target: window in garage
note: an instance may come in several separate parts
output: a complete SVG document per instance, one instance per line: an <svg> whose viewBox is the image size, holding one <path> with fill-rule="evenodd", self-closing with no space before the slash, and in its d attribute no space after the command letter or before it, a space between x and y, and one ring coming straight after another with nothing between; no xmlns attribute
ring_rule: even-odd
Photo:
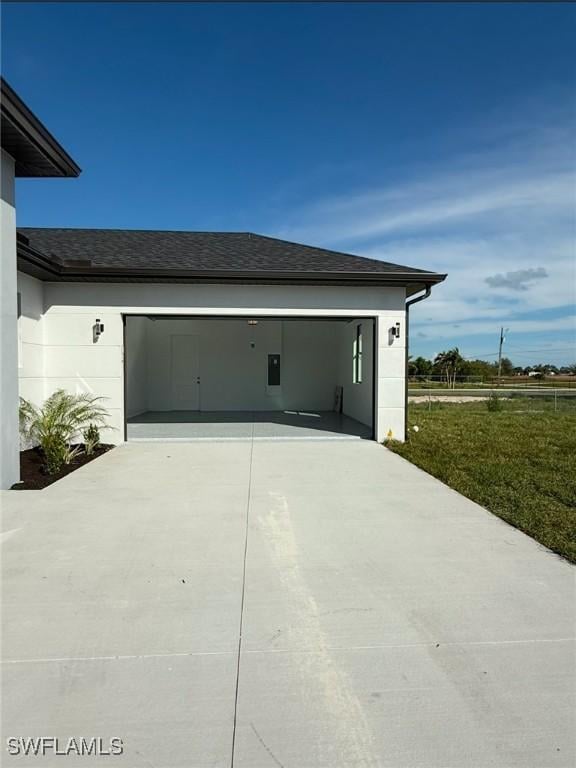
<svg viewBox="0 0 576 768"><path fill-rule="evenodd" d="M362 384L362 325L360 322L356 327L355 335L353 343L353 384Z"/></svg>

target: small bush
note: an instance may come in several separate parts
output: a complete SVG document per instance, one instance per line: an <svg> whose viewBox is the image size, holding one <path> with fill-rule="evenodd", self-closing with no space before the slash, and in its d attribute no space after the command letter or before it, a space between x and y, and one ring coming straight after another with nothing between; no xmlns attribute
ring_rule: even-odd
<svg viewBox="0 0 576 768"><path fill-rule="evenodd" d="M70 464L79 451L79 446L73 447L68 443L63 435L55 431L45 435L41 443L41 447L43 452L46 463L46 470L48 474L55 474L59 472L65 464Z"/></svg>
<svg viewBox="0 0 576 768"><path fill-rule="evenodd" d="M493 412L498 412L503 410L503 405L502 398L495 392L490 392L486 403L488 411Z"/></svg>
<svg viewBox="0 0 576 768"><path fill-rule="evenodd" d="M91 423L83 432L84 445L85 453L89 456L93 454L96 449L100 444L100 432L98 428L95 424Z"/></svg>
<svg viewBox="0 0 576 768"><path fill-rule="evenodd" d="M48 474L54 474L61 470L64 465L70 463L78 452L78 447L72 448L72 440L92 426L97 430L96 424L104 425L108 415L106 410L97 402L102 399L85 394L73 395L62 390L58 390L47 399L42 408L38 408L25 399L20 399L20 430L29 441L40 445L44 455Z"/></svg>

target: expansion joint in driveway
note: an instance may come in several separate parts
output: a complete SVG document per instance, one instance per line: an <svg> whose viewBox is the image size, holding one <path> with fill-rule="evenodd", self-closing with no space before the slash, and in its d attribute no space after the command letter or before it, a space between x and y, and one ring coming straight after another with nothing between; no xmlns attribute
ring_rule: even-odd
<svg viewBox="0 0 576 768"><path fill-rule="evenodd" d="M249 464L248 483L245 517L245 530L242 571L242 582L240 612L238 647L235 690L232 742L231 749L231 760L230 767L234 768L235 752L235 747L238 707L239 684L241 657L243 624L245 595L246 577L246 566L248 542L249 520L249 513L251 497L252 474L254 441L254 424L252 422Z"/></svg>

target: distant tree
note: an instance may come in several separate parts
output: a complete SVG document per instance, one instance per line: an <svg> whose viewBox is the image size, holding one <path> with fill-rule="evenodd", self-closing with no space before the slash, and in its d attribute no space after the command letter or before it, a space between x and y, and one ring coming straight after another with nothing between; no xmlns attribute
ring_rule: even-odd
<svg viewBox="0 0 576 768"><path fill-rule="evenodd" d="M488 361L475 359L476 360L465 360L461 363L460 370L462 374L472 377L477 377L482 379L491 378L494 374L494 369L493 364L486 362Z"/></svg>
<svg viewBox="0 0 576 768"><path fill-rule="evenodd" d="M509 376L513 374L514 368L512 361L508 357L503 357L501 361L501 372L503 376Z"/></svg>
<svg viewBox="0 0 576 768"><path fill-rule="evenodd" d="M455 386L456 376L463 363L463 359L457 347L441 352L434 358L434 367L440 370L442 375L446 381L448 386L454 388Z"/></svg>
<svg viewBox="0 0 576 768"><path fill-rule="evenodd" d="M410 361L408 365L410 374L415 376L424 377L428 376L432 371L433 365L431 361L421 356L420 356Z"/></svg>
<svg viewBox="0 0 576 768"><path fill-rule="evenodd" d="M434 372L446 380L449 385L450 381L450 366L449 351L442 351L437 354L433 362L433 368Z"/></svg>

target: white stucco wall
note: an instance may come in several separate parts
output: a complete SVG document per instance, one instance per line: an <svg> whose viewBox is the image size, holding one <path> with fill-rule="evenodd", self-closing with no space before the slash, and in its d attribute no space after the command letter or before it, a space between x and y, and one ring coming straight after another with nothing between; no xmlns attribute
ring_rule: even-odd
<svg viewBox="0 0 576 768"><path fill-rule="evenodd" d="M111 313L106 310L105 297L102 305L93 308L80 306L64 306L56 308L49 303L50 284L45 284L44 346L45 398L60 388L77 393L85 392L106 398L104 404L110 415L109 425L114 429L103 434L103 439L116 444L124 439L123 327L121 314L117 311ZM93 327L97 317L105 326L105 332L94 342Z"/></svg>
<svg viewBox="0 0 576 768"><path fill-rule="evenodd" d="M308 409L332 411L334 407L335 389L338 384L338 370L340 347L341 323L316 321L287 321L283 323L283 357L282 388L284 396L283 402L284 408L298 410Z"/></svg>
<svg viewBox="0 0 576 768"><path fill-rule="evenodd" d="M388 313L379 315L377 325L377 389L376 393L378 436L380 442L390 435L393 439L404 440L405 436L404 411L405 407L405 378L406 332L405 312L392 315ZM400 338L393 338L389 330L396 322L400 322Z"/></svg>
<svg viewBox="0 0 576 768"><path fill-rule="evenodd" d="M113 443L123 440L124 405L122 313L156 315L166 314L193 315L292 316L341 317L357 318L377 316L377 347L379 354L377 365L377 439L384 439L390 429L398 440L404 437L404 314L405 290L400 288L283 286L177 285L70 283L45 283L43 331L44 355L44 397L60 387L73 391L88 391L108 398L107 405L115 431L105 436ZM97 317L105 324L105 333L94 343L92 328ZM387 330L397 321L401 323L401 338L392 342ZM358 403L355 417L363 420L359 415L366 406Z"/></svg>
<svg viewBox="0 0 576 768"><path fill-rule="evenodd" d="M18 319L18 359L19 381L19 394L23 397L37 405L41 405L45 398L44 385L44 284L39 280L19 272L17 286L20 299L20 315Z"/></svg>
<svg viewBox="0 0 576 768"><path fill-rule="evenodd" d="M18 384L17 292L16 239L16 222L14 176L14 159L1 149L0 187L0 380L0 488L8 488L19 480Z"/></svg>
<svg viewBox="0 0 576 768"><path fill-rule="evenodd" d="M362 321L356 321L348 323L341 328L340 344L338 365L339 383L343 388L343 413L367 425L372 425L373 397L373 344L374 322L369 319ZM362 381L358 383L353 382L353 347L358 325L362 326Z"/></svg>
<svg viewBox="0 0 576 768"><path fill-rule="evenodd" d="M174 408L171 384L171 338L175 335L190 335L198 338L201 383L200 387L199 409L206 411L231 410L274 410L280 406L275 392L267 392L266 383L267 355L281 352L281 324L274 321L260 323L256 326L248 326L247 321L225 320L191 320L149 320L149 410L169 410Z"/></svg>

